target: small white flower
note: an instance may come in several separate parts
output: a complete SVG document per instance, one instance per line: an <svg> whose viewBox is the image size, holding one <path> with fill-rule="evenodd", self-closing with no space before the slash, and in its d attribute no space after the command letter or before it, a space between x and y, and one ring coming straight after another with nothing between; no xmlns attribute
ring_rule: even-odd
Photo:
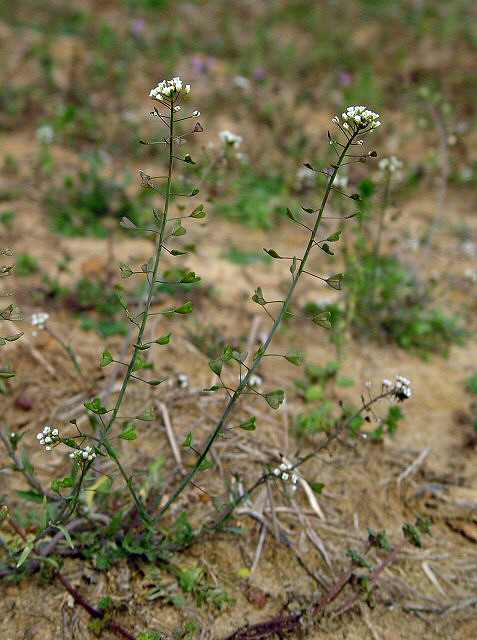
<svg viewBox="0 0 477 640"><path fill-rule="evenodd" d="M183 374L179 374L177 377L177 383L180 388L188 388L189 386L189 380L187 375Z"/></svg>
<svg viewBox="0 0 477 640"><path fill-rule="evenodd" d="M248 384L253 387L257 386L261 386L263 382L262 378L258 375L256 374L252 374L249 379L249 380Z"/></svg>
<svg viewBox="0 0 477 640"><path fill-rule="evenodd" d="M232 81L235 86L241 89L246 90L250 86L250 82L246 77L242 76L235 76Z"/></svg>
<svg viewBox="0 0 477 640"><path fill-rule="evenodd" d="M178 105L177 104L174 108L174 111L177 112L182 108Z"/></svg>
<svg viewBox="0 0 477 640"><path fill-rule="evenodd" d="M49 450L50 452L52 448L49 446L45 446L45 451L49 452Z"/></svg>
<svg viewBox="0 0 477 640"><path fill-rule="evenodd" d="M192 117L198 117L202 114L201 113L199 110L195 110L192 115L194 116Z"/></svg>
<svg viewBox="0 0 477 640"><path fill-rule="evenodd" d="M227 130L224 130L219 133L219 137L224 146L228 147L237 148L241 145L242 141L242 137Z"/></svg>
<svg viewBox="0 0 477 640"><path fill-rule="evenodd" d="M342 113L343 125L342 125L345 130L349 130L356 134L359 131L370 131L381 125L378 114L368 109L364 106L352 106L347 108L346 112Z"/></svg>
<svg viewBox="0 0 477 640"><path fill-rule="evenodd" d="M39 143L48 145L52 143L54 138L54 129L49 125L44 125L39 127L36 131L36 137Z"/></svg>
<svg viewBox="0 0 477 640"><path fill-rule="evenodd" d="M150 91L149 96L153 99L162 102L166 102L173 103L183 91L186 96L190 91L190 85L187 84L183 89L182 81L179 77L175 77L171 80L165 80L161 82L154 88Z"/></svg>
<svg viewBox="0 0 477 640"><path fill-rule="evenodd" d="M32 314L31 318L31 322L32 326L36 327L39 329L44 329L49 318L49 314L46 312L37 312Z"/></svg>
<svg viewBox="0 0 477 640"><path fill-rule="evenodd" d="M399 160L396 156L389 156L391 157L381 159L378 164L379 169L383 172L389 172L390 174L394 174L404 167L403 162Z"/></svg>
<svg viewBox="0 0 477 640"><path fill-rule="evenodd" d="M339 124L340 121L338 116L337 115L332 118L332 122L335 124Z"/></svg>

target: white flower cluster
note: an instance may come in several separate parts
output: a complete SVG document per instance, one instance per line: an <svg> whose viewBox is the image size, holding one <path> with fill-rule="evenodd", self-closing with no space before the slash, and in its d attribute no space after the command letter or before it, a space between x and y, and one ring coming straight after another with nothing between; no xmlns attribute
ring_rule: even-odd
<svg viewBox="0 0 477 640"><path fill-rule="evenodd" d="M154 88L150 92L149 97L160 102L167 103L173 102L180 94L187 95L190 91L190 85L186 84L184 87L180 77L175 77L171 80L165 80L161 82Z"/></svg>
<svg viewBox="0 0 477 640"><path fill-rule="evenodd" d="M43 144L47 144L48 145L52 143L54 138L54 129L49 125L41 125L36 131L36 137L38 141Z"/></svg>
<svg viewBox="0 0 477 640"><path fill-rule="evenodd" d="M185 389L189 387L189 379L187 375L182 373L177 376L177 383L180 388L184 388Z"/></svg>
<svg viewBox="0 0 477 640"><path fill-rule="evenodd" d="M391 392L391 395L387 397L391 402L404 401L412 396L411 386L410 380L400 375L396 375L396 380L394 383L388 379L384 379L382 382L383 391L387 390Z"/></svg>
<svg viewBox="0 0 477 640"><path fill-rule="evenodd" d="M242 137L227 130L224 130L219 133L219 137L222 143L227 147L237 148L241 145L242 141Z"/></svg>
<svg viewBox="0 0 477 640"><path fill-rule="evenodd" d="M298 479L298 475L294 473L290 473L293 467L291 464L283 462L278 467L273 470L273 474L281 479L284 483L290 482L290 488L292 491L296 491Z"/></svg>
<svg viewBox="0 0 477 640"><path fill-rule="evenodd" d="M36 312L38 313L33 313L31 317L31 324L39 329L44 329L49 318L49 314L46 312Z"/></svg>
<svg viewBox="0 0 477 640"><path fill-rule="evenodd" d="M41 445L45 447L45 451L50 452L53 446L60 442L59 430L56 428L53 429L49 426L45 426L42 432L37 433L37 438Z"/></svg>
<svg viewBox="0 0 477 640"><path fill-rule="evenodd" d="M387 171L392 174L398 171L404 167L403 162L393 155L387 158L383 158L379 161L378 165L379 169L383 172Z"/></svg>
<svg viewBox="0 0 477 640"><path fill-rule="evenodd" d="M77 462L89 462L93 460L96 456L91 447L85 447L85 449L78 449L73 452L69 454L69 457L73 459Z"/></svg>
<svg viewBox="0 0 477 640"><path fill-rule="evenodd" d="M343 129L348 130L354 133L358 131L368 130L372 130L380 126L379 115L363 106L350 106L341 115L343 121L342 125ZM340 124L340 118L336 115L332 120L335 124Z"/></svg>

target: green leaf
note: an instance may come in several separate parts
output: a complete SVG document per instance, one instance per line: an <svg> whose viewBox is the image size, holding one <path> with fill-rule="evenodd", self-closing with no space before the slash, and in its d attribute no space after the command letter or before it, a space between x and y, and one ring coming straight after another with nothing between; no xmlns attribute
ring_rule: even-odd
<svg viewBox="0 0 477 640"><path fill-rule="evenodd" d="M338 230L327 238L326 240L329 242L335 242L339 240L340 239L341 231L342 230Z"/></svg>
<svg viewBox="0 0 477 640"><path fill-rule="evenodd" d="M30 489L28 490L16 490L15 493L24 499L30 502L40 504L43 502L43 493L35 489Z"/></svg>
<svg viewBox="0 0 477 640"><path fill-rule="evenodd" d="M331 250L328 244L326 242L317 246L321 247L319 248L329 255L333 256L334 255L335 255Z"/></svg>
<svg viewBox="0 0 477 640"><path fill-rule="evenodd" d="M261 306L265 306L268 302L264 299L263 294L261 287L257 287L254 294L253 293L252 300Z"/></svg>
<svg viewBox="0 0 477 640"><path fill-rule="evenodd" d="M309 485L313 491L319 495L321 495L322 491L325 486L325 484L324 483L316 482L310 482Z"/></svg>
<svg viewBox="0 0 477 640"><path fill-rule="evenodd" d="M214 373L218 376L222 375L221 374L223 363L222 357L219 357L208 362L209 366Z"/></svg>
<svg viewBox="0 0 477 640"><path fill-rule="evenodd" d="M100 398L99 397L95 397L92 401L84 403L85 408L89 409L89 410L98 415L104 414L107 413L107 409L103 406Z"/></svg>
<svg viewBox="0 0 477 640"><path fill-rule="evenodd" d="M119 303L124 310L127 310L128 306L126 300L121 292L118 291L117 294L118 299Z"/></svg>
<svg viewBox="0 0 477 640"><path fill-rule="evenodd" d="M68 476L63 479L64 480L54 479L51 484L51 488L54 492L59 493L59 489L64 488L70 488L73 486L74 482L74 478L70 476Z"/></svg>
<svg viewBox="0 0 477 640"><path fill-rule="evenodd" d="M22 337L24 334L24 332L19 332L19 333L9 336L4 337L4 340L11 342L15 341Z"/></svg>
<svg viewBox="0 0 477 640"><path fill-rule="evenodd" d="M151 343L142 344L134 343L132 345L134 348L142 351L150 349L151 345Z"/></svg>
<svg viewBox="0 0 477 640"><path fill-rule="evenodd" d="M64 535L71 549L75 548L69 532L63 525L59 524L55 524L54 526L60 530Z"/></svg>
<svg viewBox="0 0 477 640"><path fill-rule="evenodd" d="M350 558L353 564L359 567L365 568L371 571L372 567L368 560L361 554L353 550L349 550L345 555Z"/></svg>
<svg viewBox="0 0 477 640"><path fill-rule="evenodd" d="M22 461L23 465L27 471L33 475L34 475L35 471L29 457L28 456L26 451L22 451Z"/></svg>
<svg viewBox="0 0 477 640"><path fill-rule="evenodd" d="M177 237L181 236L186 235L187 231L186 230L182 225L180 221L179 221L176 226L173 232L172 231L172 235Z"/></svg>
<svg viewBox="0 0 477 640"><path fill-rule="evenodd" d="M286 214L289 219L296 222L296 219L294 215L290 209L288 207L286 210Z"/></svg>
<svg viewBox="0 0 477 640"><path fill-rule="evenodd" d="M121 271L121 278L126 279L132 276L133 272L130 267L126 264L122 262L118 265Z"/></svg>
<svg viewBox="0 0 477 640"><path fill-rule="evenodd" d="M254 431L256 428L256 417L254 416L248 420L238 425L238 428L248 431Z"/></svg>
<svg viewBox="0 0 477 640"><path fill-rule="evenodd" d="M283 390L277 390L264 394L265 399L271 408L278 409L283 402L285 395Z"/></svg>
<svg viewBox="0 0 477 640"><path fill-rule="evenodd" d="M149 422L155 421L156 417L156 416L154 408L151 406L145 409L140 415L136 416L138 420Z"/></svg>
<svg viewBox="0 0 477 640"><path fill-rule="evenodd" d="M0 315L3 319L13 321L20 321L24 320L24 315L20 309L17 305L11 304L0 312Z"/></svg>
<svg viewBox="0 0 477 640"><path fill-rule="evenodd" d="M337 376L336 381L337 386L341 387L342 388L350 388L355 386L355 382L353 378L345 376Z"/></svg>
<svg viewBox="0 0 477 640"><path fill-rule="evenodd" d="M33 543L28 543L23 550L17 563L16 567L18 568L26 562L26 561L33 549Z"/></svg>
<svg viewBox="0 0 477 640"><path fill-rule="evenodd" d="M298 260L297 257L293 257L292 263L289 270L292 275L294 275L295 272L298 264Z"/></svg>
<svg viewBox="0 0 477 640"><path fill-rule="evenodd" d="M113 359L111 354L108 350L104 350L106 351L103 351L102 358L100 363L100 367L105 367L112 363Z"/></svg>
<svg viewBox="0 0 477 640"><path fill-rule="evenodd" d="M193 283L197 282L201 280L201 277L196 275L194 271L190 271L185 274L185 275L180 281L181 284L189 283Z"/></svg>
<svg viewBox="0 0 477 640"><path fill-rule="evenodd" d="M405 536L412 545L421 548L422 546L422 541L419 533L416 527L410 524L406 523L403 527L403 532Z"/></svg>
<svg viewBox="0 0 477 640"><path fill-rule="evenodd" d="M371 544L388 552L392 551L392 547L387 538L386 531L375 532L372 528L368 527L368 539Z"/></svg>
<svg viewBox="0 0 477 640"><path fill-rule="evenodd" d="M164 345L169 344L171 336L172 335L170 331L169 333L162 336L155 340L154 342L159 345Z"/></svg>
<svg viewBox="0 0 477 640"><path fill-rule="evenodd" d="M214 462L207 457L202 460L202 461L199 465L197 470L200 471L205 471L209 469L214 467Z"/></svg>
<svg viewBox="0 0 477 640"><path fill-rule="evenodd" d="M188 314L192 312L192 302L188 301L179 307L175 308L172 312L179 314Z"/></svg>
<svg viewBox="0 0 477 640"><path fill-rule="evenodd" d="M126 425L126 426L119 436L119 438L126 440L134 440L137 438L136 429L136 425L133 423L131 423Z"/></svg>
<svg viewBox="0 0 477 640"><path fill-rule="evenodd" d="M309 207L305 207L301 206L302 210L307 213L310 214L314 213L316 211L313 208Z"/></svg>
<svg viewBox="0 0 477 640"><path fill-rule="evenodd" d="M135 359L134 363L131 370L133 373L138 371L147 366L147 362L138 354Z"/></svg>
<svg viewBox="0 0 477 640"><path fill-rule="evenodd" d="M145 382L151 386L158 386L164 382L165 382L165 379L154 379L156 380L144 381Z"/></svg>
<svg viewBox="0 0 477 640"><path fill-rule="evenodd" d="M10 378L15 377L16 374L15 373L10 371L11 372L0 372L0 378L2 379L6 379Z"/></svg>
<svg viewBox="0 0 477 640"><path fill-rule="evenodd" d="M185 251L175 250L177 249L172 249L170 252L171 255L174 256L186 255L187 252Z"/></svg>
<svg viewBox="0 0 477 640"><path fill-rule="evenodd" d="M200 190L197 188L195 188L191 191L190 196L195 196L199 194Z"/></svg>
<svg viewBox="0 0 477 640"><path fill-rule="evenodd" d="M269 249L263 248L264 251L273 258L277 259L281 259L282 257L273 249Z"/></svg>
<svg viewBox="0 0 477 640"><path fill-rule="evenodd" d="M203 210L205 205L201 204L193 210L189 217L196 218L205 218L206 214Z"/></svg>
<svg viewBox="0 0 477 640"><path fill-rule="evenodd" d="M339 290L343 289L342 288L342 281L344 277L344 273L338 273L332 276L331 276L325 280L328 285L334 289Z"/></svg>
<svg viewBox="0 0 477 640"><path fill-rule="evenodd" d="M301 349L292 349L284 356L286 360L296 366L301 366L303 363L304 355Z"/></svg>
<svg viewBox="0 0 477 640"><path fill-rule="evenodd" d="M318 314L312 318L313 322L318 325L322 327L327 329L331 328L331 314L329 311L325 311Z"/></svg>
<svg viewBox="0 0 477 640"><path fill-rule="evenodd" d="M192 432L188 432L186 437L182 445L182 447L187 448L191 447L193 442L193 439Z"/></svg>

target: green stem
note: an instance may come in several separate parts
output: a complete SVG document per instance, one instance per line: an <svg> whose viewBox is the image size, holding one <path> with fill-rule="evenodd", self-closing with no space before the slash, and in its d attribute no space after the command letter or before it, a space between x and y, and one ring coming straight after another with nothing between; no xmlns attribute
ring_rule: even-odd
<svg viewBox="0 0 477 640"><path fill-rule="evenodd" d="M372 269L369 298L369 305L371 308L374 302L377 270L383 230L384 228L384 219L388 204L391 177L391 173L388 172L385 183L385 186L382 201L378 229L373 251L372 260Z"/></svg>
<svg viewBox="0 0 477 640"><path fill-rule="evenodd" d="M355 136L353 134L344 147L334 168L327 185L309 241L302 258L297 272L292 281L288 293L266 341L262 347L258 356L228 402L220 419L211 435L210 435L202 452L194 466L165 504L160 510L156 519L156 523L170 507L193 479L212 446L224 427L229 416L251 376L255 373L275 334L286 313L296 287L304 270L309 256L314 245L316 236L321 223L324 211L336 174Z"/></svg>
<svg viewBox="0 0 477 640"><path fill-rule="evenodd" d="M136 340L134 349L117 398L109 420L102 431L99 446L103 443L111 459L115 462L124 479L142 517L146 516L146 511L130 480L125 472L107 438L116 420L126 392L132 376L137 357L140 351L139 346L142 342L148 319L153 298L154 286L156 280L162 254L165 228L168 220L169 205L171 200L172 174L174 158L173 154L174 120L174 105L170 104L169 144L169 157L166 192L161 224L157 242L154 265L149 282L149 289L142 316Z"/></svg>
<svg viewBox="0 0 477 640"><path fill-rule="evenodd" d="M141 345L145 330L153 297L154 287L154 283L156 279L162 253L163 245L164 231L166 225L171 195L173 160L174 109L171 103L170 110L169 147L169 154L168 175L164 206L159 236L157 242L155 260L150 281L148 294L145 305L135 345ZM133 369L136 362L136 358L140 351L139 346L135 346L118 396L110 418L102 434L103 440L111 429L116 419L133 372Z"/></svg>

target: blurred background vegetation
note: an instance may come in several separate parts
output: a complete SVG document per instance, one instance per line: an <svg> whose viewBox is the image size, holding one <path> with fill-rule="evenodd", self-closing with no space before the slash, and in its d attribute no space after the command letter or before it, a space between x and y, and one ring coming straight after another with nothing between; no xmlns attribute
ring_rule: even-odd
<svg viewBox="0 0 477 640"><path fill-rule="evenodd" d="M410 336L399 334L409 305L424 308L430 295L426 284L416 300L414 249L423 247L436 219L473 253L475 228L459 211L449 217L438 200L440 189L475 208L475 120L477 28L475 3L469 0L237 0L230 2L203 0L30 1L24 0L0 4L0 53L1 57L0 120L3 170L0 182L0 225L7 240L10 228L26 219L16 211L18 197L39 206L42 221L53 234L109 237L124 214L136 222L150 215L151 199L136 177L139 167L161 174L158 147L138 144L139 139L158 139L158 122L149 116L152 104L147 94L160 80L180 74L192 87L190 107L200 110L204 133L191 139L191 152L197 163L177 177L182 186L201 184L210 214L264 230L282 229L285 207L310 203L320 182L302 167L306 160L316 166L329 161L325 134L332 116L351 104L364 104L382 114L383 125L371 140L381 155L399 154L405 166L399 187L393 194L391 222L395 231L385 242L385 250L393 255L382 260L377 309L395 307L393 316L380 319L380 332L412 348L416 332L444 336L441 351L462 332L426 311ZM351 188L362 195L362 212L353 250L345 254L346 266L354 271L348 283L357 302L351 313L356 333L365 328L374 261L366 272L373 240L373 214L381 205L379 172L376 164L355 166ZM238 152L219 158L219 131L228 129L244 138ZM42 273L37 258L26 251L18 256L17 273L26 276ZM74 299L92 298L85 311L96 297L97 284L79 282ZM238 263L257 258L234 244L222 253ZM70 299L50 273L46 286L49 296ZM67 269L67 254L58 262L58 273ZM410 198L416 203L410 211L401 211Z"/></svg>

